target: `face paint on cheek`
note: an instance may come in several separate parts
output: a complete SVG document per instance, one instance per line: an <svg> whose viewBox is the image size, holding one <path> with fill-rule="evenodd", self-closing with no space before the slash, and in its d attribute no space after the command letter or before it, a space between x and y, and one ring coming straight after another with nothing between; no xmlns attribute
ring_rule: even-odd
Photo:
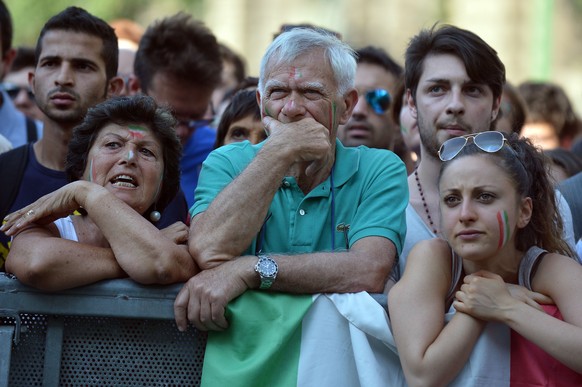
<svg viewBox="0 0 582 387"><path fill-rule="evenodd" d="M266 106L263 106L263 115L265 116L272 117L271 113L269 111Z"/></svg>
<svg viewBox="0 0 582 387"><path fill-rule="evenodd" d="M499 226L499 238L498 249L502 248L506 245L508 241L510 236L510 232L508 216L506 210L497 212L497 218Z"/></svg>
<svg viewBox="0 0 582 387"><path fill-rule="evenodd" d="M331 129L335 128L336 118L337 105L336 105L335 101L332 101L331 105L329 121L331 126L330 129Z"/></svg>
<svg viewBox="0 0 582 387"><path fill-rule="evenodd" d="M144 137L146 130L147 129L136 125L128 125L128 129L131 136L135 139L140 139Z"/></svg>

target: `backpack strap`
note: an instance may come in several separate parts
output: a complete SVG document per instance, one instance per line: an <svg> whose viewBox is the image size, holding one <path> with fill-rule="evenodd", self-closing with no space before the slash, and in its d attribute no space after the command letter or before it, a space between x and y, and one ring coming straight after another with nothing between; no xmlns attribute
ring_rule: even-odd
<svg viewBox="0 0 582 387"><path fill-rule="evenodd" d="M19 190L24 173L28 160L29 153L31 145L29 143L4 153L0 157L0 177L5 183L0 191L0 221L6 216L15 200Z"/></svg>
<svg viewBox="0 0 582 387"><path fill-rule="evenodd" d="M29 143L37 141L38 137L37 128L36 124L34 120L28 117L25 117L26 121L27 133L27 142Z"/></svg>

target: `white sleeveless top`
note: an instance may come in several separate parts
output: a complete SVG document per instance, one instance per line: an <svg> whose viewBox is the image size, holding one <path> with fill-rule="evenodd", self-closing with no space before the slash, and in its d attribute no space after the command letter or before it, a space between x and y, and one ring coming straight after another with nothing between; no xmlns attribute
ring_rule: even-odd
<svg viewBox="0 0 582 387"><path fill-rule="evenodd" d="M57 219L54 223L60 232L61 238L70 240L78 242L77 234L72 220L72 216L69 217Z"/></svg>

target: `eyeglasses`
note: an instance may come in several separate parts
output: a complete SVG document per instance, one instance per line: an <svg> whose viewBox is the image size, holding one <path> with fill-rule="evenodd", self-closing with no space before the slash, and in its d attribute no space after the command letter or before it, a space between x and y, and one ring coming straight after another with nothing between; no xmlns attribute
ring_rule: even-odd
<svg viewBox="0 0 582 387"><path fill-rule="evenodd" d="M499 151L507 140L501 132L495 131L489 131L473 134L452 138L444 142L439 149L438 154L441 161L449 161L456 157L467 144L469 139L472 139L473 143L480 149L489 153L494 153Z"/></svg>
<svg viewBox="0 0 582 387"><path fill-rule="evenodd" d="M207 126L211 126L215 119L216 113L212 101L210 101L209 104L207 113L212 117L207 119L187 120L181 120L177 117L177 126L184 126L190 129L190 130L194 130L201 127Z"/></svg>
<svg viewBox="0 0 582 387"><path fill-rule="evenodd" d="M391 97L388 91L384 89L376 89L365 92L365 100L374 111L377 114L383 114L389 109L391 101Z"/></svg>
<svg viewBox="0 0 582 387"><path fill-rule="evenodd" d="M22 90L25 90L29 99L34 101L35 97L32 91L27 87L21 87L14 84L8 83L3 83L2 85L2 89L7 93L12 100L15 100L18 96Z"/></svg>

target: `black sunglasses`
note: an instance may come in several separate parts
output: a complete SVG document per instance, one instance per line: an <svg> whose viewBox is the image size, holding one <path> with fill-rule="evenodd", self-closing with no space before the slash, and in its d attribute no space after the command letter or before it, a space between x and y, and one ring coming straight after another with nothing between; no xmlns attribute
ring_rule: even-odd
<svg viewBox="0 0 582 387"><path fill-rule="evenodd" d="M22 90L25 90L29 99L34 101L35 97L32 91L27 87L21 87L13 84L7 83L3 83L2 86L3 89L8 95L12 100L16 99L19 94Z"/></svg>

